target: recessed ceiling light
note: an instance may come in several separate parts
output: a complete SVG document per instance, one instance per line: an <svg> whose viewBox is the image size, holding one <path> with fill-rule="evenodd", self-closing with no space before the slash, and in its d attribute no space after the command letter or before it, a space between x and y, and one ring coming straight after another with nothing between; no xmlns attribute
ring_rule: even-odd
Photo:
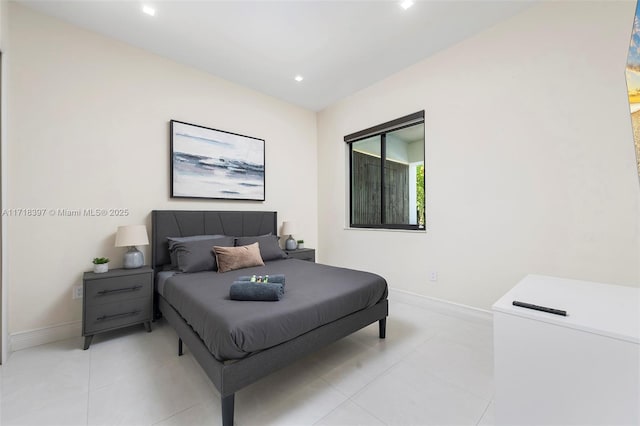
<svg viewBox="0 0 640 426"><path fill-rule="evenodd" d="M147 5L143 5L142 8L143 13L144 13L150 16L154 16L155 14L155 9L152 7Z"/></svg>
<svg viewBox="0 0 640 426"><path fill-rule="evenodd" d="M400 4L401 7L405 10L406 10L411 7L414 3L412 0L403 0Z"/></svg>
<svg viewBox="0 0 640 426"><path fill-rule="evenodd" d="M300 75L296 75L294 79L295 79L295 81L299 82L303 81L304 78Z"/></svg>

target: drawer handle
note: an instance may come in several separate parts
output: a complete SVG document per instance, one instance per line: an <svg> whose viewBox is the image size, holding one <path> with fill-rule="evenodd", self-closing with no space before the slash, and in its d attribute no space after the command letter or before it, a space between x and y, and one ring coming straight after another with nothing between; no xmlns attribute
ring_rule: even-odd
<svg viewBox="0 0 640 426"><path fill-rule="evenodd" d="M142 311L136 310L138 311L135 311L124 313L109 315L104 315L95 319L98 321L105 321L124 317L137 315Z"/></svg>
<svg viewBox="0 0 640 426"><path fill-rule="evenodd" d="M137 291L141 289L143 285L136 285L136 286L124 288L109 290L103 290L96 293L100 296L104 296L106 295L120 293Z"/></svg>

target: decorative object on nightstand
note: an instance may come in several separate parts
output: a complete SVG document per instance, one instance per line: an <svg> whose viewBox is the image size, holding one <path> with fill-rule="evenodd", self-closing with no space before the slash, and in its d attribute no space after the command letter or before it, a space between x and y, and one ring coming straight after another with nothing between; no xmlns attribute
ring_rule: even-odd
<svg viewBox="0 0 640 426"><path fill-rule="evenodd" d="M105 273L85 272L83 278L83 313L82 334L85 338L84 349L88 349L95 334L105 332L140 323L144 323L147 332L151 331L152 310L153 270L147 266L134 269L114 269Z"/></svg>
<svg viewBox="0 0 640 426"><path fill-rule="evenodd" d="M135 246L144 245L148 245L149 243L146 227L143 225L128 225L126 226L119 226L117 231L115 245L117 247L121 247L128 246L129 248L124 256L123 267L126 269L133 269L142 267L144 263L144 258L143 253L138 250Z"/></svg>
<svg viewBox="0 0 640 426"><path fill-rule="evenodd" d="M283 222L282 233L284 235L289 235L289 238L286 240L285 245L285 249L288 250L294 250L297 248L297 244L295 239L293 239L292 235L294 231L295 228L293 222L288 221L284 221L286 222Z"/></svg>
<svg viewBox="0 0 640 426"><path fill-rule="evenodd" d="M285 250L285 254L286 253L290 259L291 258L315 262L315 249L307 248L299 248L295 250Z"/></svg>
<svg viewBox="0 0 640 426"><path fill-rule="evenodd" d="M303 249L304 247L304 240L297 240L297 249Z"/></svg>
<svg viewBox="0 0 640 426"><path fill-rule="evenodd" d="M110 260L111 259L103 257L97 258L98 257L94 258L92 262L94 266L93 265L93 269L94 273L104 273L108 272L108 264Z"/></svg>

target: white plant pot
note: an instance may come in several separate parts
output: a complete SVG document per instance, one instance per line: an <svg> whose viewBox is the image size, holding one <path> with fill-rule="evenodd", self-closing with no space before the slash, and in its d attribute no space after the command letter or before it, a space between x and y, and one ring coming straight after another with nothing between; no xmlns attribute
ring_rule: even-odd
<svg viewBox="0 0 640 426"><path fill-rule="evenodd" d="M298 249L303 249L304 247L304 243L298 243L297 246Z"/></svg>
<svg viewBox="0 0 640 426"><path fill-rule="evenodd" d="M94 273L104 273L108 272L108 263L103 263L105 264L94 264L93 271L94 269Z"/></svg>

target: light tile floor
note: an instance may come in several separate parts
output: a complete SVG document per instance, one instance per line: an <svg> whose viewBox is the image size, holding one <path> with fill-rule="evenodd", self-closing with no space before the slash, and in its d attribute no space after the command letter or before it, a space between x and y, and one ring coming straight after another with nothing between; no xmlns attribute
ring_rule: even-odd
<svg viewBox="0 0 640 426"><path fill-rule="evenodd" d="M236 425L493 425L493 385L492 330L490 325L440 314L412 305L390 300L390 314L387 324L387 338L383 340L377 338L378 325L374 324L236 393ZM159 320L150 334L140 326L96 336L89 350L82 350L82 338L76 338L15 352L0 369L0 425L161 425L165 426L218 425L221 420L219 394L185 347L185 356L177 357L177 337L169 325Z"/></svg>

